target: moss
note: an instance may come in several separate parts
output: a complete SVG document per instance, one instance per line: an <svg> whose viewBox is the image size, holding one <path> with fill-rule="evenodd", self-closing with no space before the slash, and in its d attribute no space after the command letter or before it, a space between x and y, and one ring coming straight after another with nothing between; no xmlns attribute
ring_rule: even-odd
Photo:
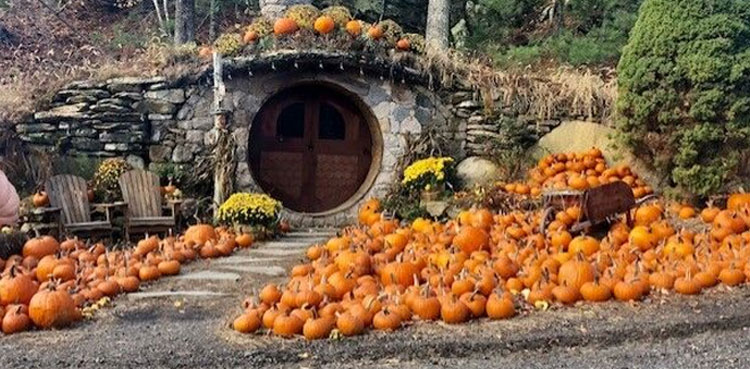
<svg viewBox="0 0 750 369"><path fill-rule="evenodd" d="M259 37L267 36L273 33L273 22L269 19L265 17L261 16L254 19L251 23L247 28L247 31L253 31L257 33Z"/></svg>
<svg viewBox="0 0 750 369"><path fill-rule="evenodd" d="M339 28L343 29L349 21L353 19L349 9L343 6L332 6L322 10L322 14L326 15L331 17Z"/></svg>
<svg viewBox="0 0 750 369"><path fill-rule="evenodd" d="M419 34L409 33L403 35L403 38L409 41L412 50L417 53L425 53L425 37Z"/></svg>
<svg viewBox="0 0 750 369"><path fill-rule="evenodd" d="M383 29L384 38L390 43L394 44L400 39L403 31L401 26L392 20L388 19L377 24Z"/></svg>
<svg viewBox="0 0 750 369"><path fill-rule="evenodd" d="M219 36L215 41L213 46L216 51L223 55L228 56L232 56L238 54L242 47L242 41L240 35L235 33L226 33Z"/></svg>
<svg viewBox="0 0 750 369"><path fill-rule="evenodd" d="M305 4L303 5L296 5L289 8L286 12L286 17L294 20L301 29L313 29L315 20L319 17L321 13L319 9L312 5Z"/></svg>

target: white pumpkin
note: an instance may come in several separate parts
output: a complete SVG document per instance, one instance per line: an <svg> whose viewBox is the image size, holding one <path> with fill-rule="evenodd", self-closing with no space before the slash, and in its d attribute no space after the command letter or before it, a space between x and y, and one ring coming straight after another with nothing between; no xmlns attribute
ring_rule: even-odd
<svg viewBox="0 0 750 369"><path fill-rule="evenodd" d="M0 226L14 226L18 219L18 212L20 200L14 186L10 182L4 173L0 170Z"/></svg>

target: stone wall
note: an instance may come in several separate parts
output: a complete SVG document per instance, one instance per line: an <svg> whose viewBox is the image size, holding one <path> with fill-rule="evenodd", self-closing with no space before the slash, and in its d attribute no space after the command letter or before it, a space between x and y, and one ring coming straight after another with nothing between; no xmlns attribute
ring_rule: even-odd
<svg viewBox="0 0 750 369"><path fill-rule="evenodd" d="M426 131L439 136L444 144L443 153L459 159L488 152L489 139L501 139L495 114L489 116L481 94L468 86L455 85L449 88L432 87L418 72L359 58L343 59L339 56L313 54L283 54L277 58L262 57L227 60L225 66L227 94L224 109L230 112L230 129L236 144L236 190L259 191L248 166L249 133L255 115L269 98L285 88L304 82L323 83L345 92L371 115L379 132L371 132L382 149L378 163L379 170L368 189L359 199L384 195L389 186L399 180L398 162L411 148L407 146ZM30 120L17 124L16 130L24 142L59 153L100 157L125 157L136 167L154 168L167 163L195 168L196 164L208 161L216 138L213 116L213 91L209 68L196 74L173 81L162 78L121 78L100 82L74 82L57 92L48 110L37 112ZM521 121L540 138L568 117L540 120L495 102L495 109L507 117ZM300 225L337 225L351 218L358 204L353 202L340 212L318 216L289 213L291 219Z"/></svg>
<svg viewBox="0 0 750 369"><path fill-rule="evenodd" d="M164 77L154 78L119 78L101 82L84 81L71 83L56 93L49 110L35 113L32 120L16 125L16 131L25 142L53 152L101 157L125 157L136 167L145 167L153 143L161 141L164 137L160 128L164 122L172 122L175 118L175 114L186 100L186 91L182 88L174 88ZM178 161L185 161L183 157L177 156Z"/></svg>

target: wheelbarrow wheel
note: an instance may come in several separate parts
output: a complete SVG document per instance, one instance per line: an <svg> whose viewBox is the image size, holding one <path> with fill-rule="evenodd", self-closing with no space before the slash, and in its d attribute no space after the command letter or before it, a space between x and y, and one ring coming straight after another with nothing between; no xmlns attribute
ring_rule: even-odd
<svg viewBox="0 0 750 369"><path fill-rule="evenodd" d="M555 209L554 207L546 207L542 213L542 216L540 220L539 231L543 236L545 236L547 227L554 217Z"/></svg>

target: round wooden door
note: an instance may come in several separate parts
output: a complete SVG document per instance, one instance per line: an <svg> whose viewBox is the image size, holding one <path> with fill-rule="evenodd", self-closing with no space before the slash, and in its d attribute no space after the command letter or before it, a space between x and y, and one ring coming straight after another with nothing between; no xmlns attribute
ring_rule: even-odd
<svg viewBox="0 0 750 369"><path fill-rule="evenodd" d="M305 86L291 89L281 93L265 104L257 115L251 130L249 160L255 179L264 191L283 203L285 207L299 212L316 213L333 209L350 199L358 190L366 178L372 163L372 139L367 123L357 107L343 96L324 87L318 86Z"/></svg>

